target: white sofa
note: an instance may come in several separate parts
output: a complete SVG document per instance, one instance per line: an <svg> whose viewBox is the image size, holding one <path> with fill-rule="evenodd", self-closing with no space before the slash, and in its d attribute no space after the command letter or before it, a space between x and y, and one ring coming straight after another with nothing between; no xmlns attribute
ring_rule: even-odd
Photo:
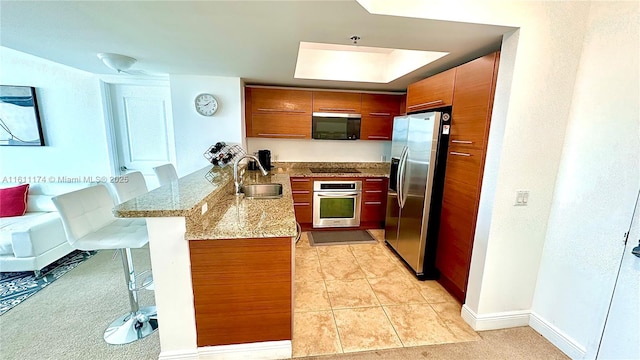
<svg viewBox="0 0 640 360"><path fill-rule="evenodd" d="M0 272L34 271L37 277L41 275L39 270L75 250L67 242L62 222L56 209L50 198L54 196L73 191L91 185L86 183L40 183L30 185L28 196L28 205L27 212L22 216L0 218ZM4 183L2 187L10 187Z"/></svg>

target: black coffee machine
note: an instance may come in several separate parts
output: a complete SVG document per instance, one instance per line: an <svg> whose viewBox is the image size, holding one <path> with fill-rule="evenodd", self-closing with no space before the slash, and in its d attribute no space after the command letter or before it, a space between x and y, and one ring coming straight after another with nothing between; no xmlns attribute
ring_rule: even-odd
<svg viewBox="0 0 640 360"><path fill-rule="evenodd" d="M260 163L264 168L265 170L269 171L271 168L271 154L270 150L259 150L258 153L258 158Z"/></svg>

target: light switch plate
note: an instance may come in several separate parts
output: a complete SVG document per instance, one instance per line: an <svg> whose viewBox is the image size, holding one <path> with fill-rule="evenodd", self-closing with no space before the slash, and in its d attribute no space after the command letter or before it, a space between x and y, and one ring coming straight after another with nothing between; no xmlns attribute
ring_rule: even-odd
<svg viewBox="0 0 640 360"><path fill-rule="evenodd" d="M528 206L529 190L516 190L516 197L515 201L514 206Z"/></svg>

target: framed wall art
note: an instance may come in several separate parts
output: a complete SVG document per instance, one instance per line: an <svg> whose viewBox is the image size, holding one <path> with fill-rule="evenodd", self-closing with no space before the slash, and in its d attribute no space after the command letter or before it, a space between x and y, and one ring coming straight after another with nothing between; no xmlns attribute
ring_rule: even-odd
<svg viewBox="0 0 640 360"><path fill-rule="evenodd" d="M35 88L26 86L14 86L0 85L0 146L44 146L44 140L37 102Z"/></svg>

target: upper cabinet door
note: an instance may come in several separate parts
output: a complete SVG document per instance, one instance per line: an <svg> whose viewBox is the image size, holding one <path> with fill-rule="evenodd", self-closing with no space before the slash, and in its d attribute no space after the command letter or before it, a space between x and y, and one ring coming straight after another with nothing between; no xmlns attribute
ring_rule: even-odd
<svg viewBox="0 0 640 360"><path fill-rule="evenodd" d="M429 109L452 105L456 68L453 68L417 82L409 85L407 92L407 113L416 112Z"/></svg>
<svg viewBox="0 0 640 360"><path fill-rule="evenodd" d="M450 137L450 144L468 148L484 149L489 129L497 73L498 53L493 53L463 64L457 67L452 115L452 123Z"/></svg>
<svg viewBox="0 0 640 360"><path fill-rule="evenodd" d="M362 94L362 109L361 140L391 140L392 135L393 121L394 117L401 113L400 105L403 95L367 94Z"/></svg>
<svg viewBox="0 0 640 360"><path fill-rule="evenodd" d="M251 88L251 109L253 113L279 113L300 114L311 113L312 105L312 91L279 89L255 88Z"/></svg>
<svg viewBox="0 0 640 360"><path fill-rule="evenodd" d="M361 113L361 93L338 92L322 91L313 91L313 112L344 113Z"/></svg>
<svg viewBox="0 0 640 360"><path fill-rule="evenodd" d="M280 89L256 88L246 87L245 92L245 109L246 133L248 137L311 139L312 95L311 91Z"/></svg>

